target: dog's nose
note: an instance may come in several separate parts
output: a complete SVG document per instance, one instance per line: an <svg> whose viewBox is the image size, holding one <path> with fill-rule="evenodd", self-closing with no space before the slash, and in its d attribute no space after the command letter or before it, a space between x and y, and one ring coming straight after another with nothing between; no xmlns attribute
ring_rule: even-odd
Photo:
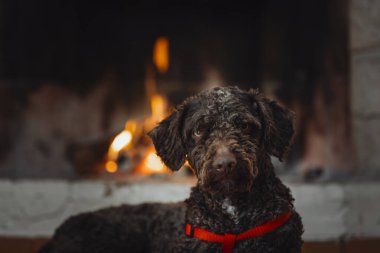
<svg viewBox="0 0 380 253"><path fill-rule="evenodd" d="M212 165L214 169L221 170L228 172L232 171L236 166L237 162L235 156L227 149L223 147L223 148L218 149L214 158L213 164Z"/></svg>

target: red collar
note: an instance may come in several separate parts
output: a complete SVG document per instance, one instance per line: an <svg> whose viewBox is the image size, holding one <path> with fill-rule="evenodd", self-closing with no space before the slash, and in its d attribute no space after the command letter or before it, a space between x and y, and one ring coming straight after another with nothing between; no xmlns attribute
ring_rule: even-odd
<svg viewBox="0 0 380 253"><path fill-rule="evenodd" d="M222 249L223 253L231 253L234 247L236 241L238 241L260 236L272 231L278 228L284 224L291 216L291 211L284 213L275 219L269 221L259 226L255 227L240 234L236 235L227 233L223 235L213 233L208 231L201 228L193 228L190 224L186 224L186 236L193 236L197 238L202 240L211 242L222 243Z"/></svg>

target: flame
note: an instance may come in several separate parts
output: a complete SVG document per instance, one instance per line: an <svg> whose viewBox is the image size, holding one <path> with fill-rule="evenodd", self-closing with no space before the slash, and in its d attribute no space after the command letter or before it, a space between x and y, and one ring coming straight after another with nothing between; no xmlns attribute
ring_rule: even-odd
<svg viewBox="0 0 380 253"><path fill-rule="evenodd" d="M111 145L111 149L116 152L118 152L130 143L132 139L132 134L130 131L126 130L125 130L118 135L117 135Z"/></svg>
<svg viewBox="0 0 380 253"><path fill-rule="evenodd" d="M106 171L110 173L114 173L118 170L118 166L116 162L119 153L123 150L127 150L131 145L133 138L134 135L136 131L137 124L136 122L131 120L132 121L128 121L125 125L125 129L114 138L108 150L107 157L107 161L105 165L105 167Z"/></svg>
<svg viewBox="0 0 380 253"><path fill-rule="evenodd" d="M138 173L145 175L148 175L156 173L167 173L168 171L166 166L162 163L161 159L157 156L153 147L152 147L150 148L149 148L140 166L139 165Z"/></svg>
<svg viewBox="0 0 380 253"><path fill-rule="evenodd" d="M154 147L150 146L147 150L143 160L140 165L137 169L137 172L144 175L148 175L156 173L166 173L167 169L163 163L162 163L160 158L156 155ZM148 130L152 128L159 122L164 119L167 113L167 104L166 99L162 96L158 94L153 94L151 97L151 117L147 119L146 123Z"/></svg>
<svg viewBox="0 0 380 253"><path fill-rule="evenodd" d="M160 95L156 94L154 94L151 99L151 108L152 114L151 118L153 123L155 124L159 122L165 117L166 113L167 104L165 99Z"/></svg>
<svg viewBox="0 0 380 253"><path fill-rule="evenodd" d="M153 62L157 69L160 73L166 73L169 67L169 42L167 38L165 37L158 37L156 41L154 47L153 58Z"/></svg>
<svg viewBox="0 0 380 253"><path fill-rule="evenodd" d="M118 171L118 165L117 160L120 152L125 151L131 148L134 141L137 137L142 135L144 131L151 129L167 115L167 100L157 92L156 86L155 75L153 67L150 63L147 67L145 86L147 92L147 96L150 100L151 113L150 117L145 118L143 126L137 127L137 123L134 121L128 121L125 126L125 129L114 138L108 150L106 163L105 164L105 170L110 173L114 173ZM152 144L148 145L144 144L135 148L146 149L142 160L136 168L135 172L145 175L156 173L165 173L168 171L165 165L161 161L159 157L155 154L155 150ZM169 40L165 37L159 37L154 44L153 57L153 63L159 73L165 73L169 67Z"/></svg>
<svg viewBox="0 0 380 253"><path fill-rule="evenodd" d="M157 172L162 171L164 168L164 166L160 160L160 158L154 153L148 153L147 157L146 158L145 165L149 170Z"/></svg>
<svg viewBox="0 0 380 253"><path fill-rule="evenodd" d="M107 172L111 173L115 173L117 171L118 167L117 163L113 161L107 161L105 165L105 167L107 171Z"/></svg>

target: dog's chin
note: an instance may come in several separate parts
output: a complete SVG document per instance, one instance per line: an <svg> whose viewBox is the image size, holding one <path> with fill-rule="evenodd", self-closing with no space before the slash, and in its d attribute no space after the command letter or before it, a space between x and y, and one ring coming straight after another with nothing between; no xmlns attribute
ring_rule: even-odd
<svg viewBox="0 0 380 253"><path fill-rule="evenodd" d="M230 179L222 179L217 181L211 182L212 183L206 185L207 190L214 193L218 194L227 195L225 196L232 195L237 193L241 193L250 192L250 191L252 187L252 183L247 181L237 181Z"/></svg>
<svg viewBox="0 0 380 253"><path fill-rule="evenodd" d="M250 164L241 164L232 172L227 174L225 173L221 173L215 170L210 169L204 169L201 171L207 171L208 173L203 174L203 180L200 180L200 186L206 190L215 194L232 195L236 193L246 193L251 191L253 184L257 174L255 169L251 169L254 171L252 172L248 169Z"/></svg>

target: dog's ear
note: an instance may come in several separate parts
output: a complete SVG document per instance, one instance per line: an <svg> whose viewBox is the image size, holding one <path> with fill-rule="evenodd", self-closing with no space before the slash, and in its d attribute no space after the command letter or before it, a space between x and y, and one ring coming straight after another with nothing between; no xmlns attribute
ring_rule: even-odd
<svg viewBox="0 0 380 253"><path fill-rule="evenodd" d="M179 108L166 118L162 121L153 129L148 133L152 140L158 155L165 164L168 167L172 170L176 171L180 169L185 162L185 150L183 146L181 135L181 131L183 114L183 109Z"/></svg>
<svg viewBox="0 0 380 253"><path fill-rule="evenodd" d="M285 156L289 153L290 147L292 143L295 132L294 127L294 113L291 111L280 105L276 102L263 97L257 90L251 90L250 93L254 98L254 107L259 113L262 119L264 132L263 139L264 144L268 152L272 155L277 156L281 162Z"/></svg>

